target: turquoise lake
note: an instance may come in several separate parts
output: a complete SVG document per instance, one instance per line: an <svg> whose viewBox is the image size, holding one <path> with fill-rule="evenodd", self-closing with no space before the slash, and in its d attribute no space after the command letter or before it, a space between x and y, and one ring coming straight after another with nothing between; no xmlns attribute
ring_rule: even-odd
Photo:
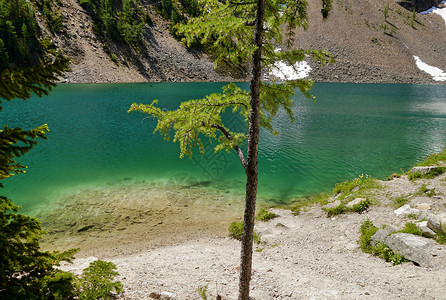
<svg viewBox="0 0 446 300"><path fill-rule="evenodd" d="M220 91L224 83L143 83L139 84L78 84L60 85L47 97L23 101L3 102L2 123L29 129L47 123L51 130L47 140L41 140L38 146L20 160L29 167L26 174L15 176L4 181L5 186L3 193L17 203L27 207L57 200L61 195L91 188L104 187L143 181L174 181L191 186L195 185L218 190L225 190L238 194L244 194L244 172L234 152L213 154L210 146L206 155L202 158L198 152L191 158L179 159L179 146L153 134L155 120L140 113L126 113L132 102L150 103L154 99L159 99L160 106L172 109L177 107L181 101L200 98L207 94ZM282 111L273 122L280 135L274 136L265 131L261 135L259 166L259 195L262 201L278 203L332 189L335 183L366 174L382 179L394 172L404 171L431 153L441 151L446 143L446 85L319 84L312 89L317 101L313 102L300 95L296 96L293 108L296 120L292 123ZM229 114L224 117L228 123L239 128L245 126L240 119Z"/></svg>

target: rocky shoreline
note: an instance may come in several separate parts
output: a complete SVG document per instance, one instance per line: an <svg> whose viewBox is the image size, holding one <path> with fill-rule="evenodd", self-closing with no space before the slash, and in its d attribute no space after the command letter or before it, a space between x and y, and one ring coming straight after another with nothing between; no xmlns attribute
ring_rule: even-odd
<svg viewBox="0 0 446 300"><path fill-rule="evenodd" d="M430 179L423 178L409 180L408 175L394 175L389 181L378 181L365 196L372 204L360 213L348 212L336 215L327 213L327 209L319 204L303 207L297 216L287 209L270 209L278 216L266 222L257 222L255 229L261 239L261 243L256 245L253 260L252 295L254 299L422 299L443 299L446 281L446 244L441 244L430 238L416 237L427 240L428 247L423 250L425 261L417 261L417 256L407 256L412 262L395 265L378 257L361 251L359 241L361 225L368 220L380 228L403 229L406 223L414 223L427 219L432 224L446 213L446 172ZM119 278L124 284L125 290L118 299L199 299L197 288L206 289L209 299L215 299L218 295L227 300L236 299L239 269L239 256L240 242L224 236L227 227L224 222L239 219L237 211L241 214L241 207L221 206L208 211L201 201L193 201L181 206L172 189L172 194L163 196L175 225L180 231L166 231L161 227L154 227L163 243L149 245L152 237L147 225L151 217L122 218L129 221L123 231L133 233L127 237L119 228L107 227L112 243L98 247L105 239L95 236L96 227L75 231L74 235L82 236L77 246L92 244L97 246L84 252L73 264L64 264L63 269L79 273L92 261L99 259L112 261L118 266ZM356 193L363 193L358 185L346 191L344 197L333 195L332 202L354 201ZM138 190L132 194L123 190L128 196L124 202L134 203L130 199L145 194L152 198L156 195L144 189ZM198 212L192 209L198 203L204 213L189 224L196 224L188 228L189 218ZM219 225L207 228L211 219L220 221ZM109 208L98 206L94 216L100 215L100 210ZM196 195L216 197L196 190ZM154 220L159 224L167 224L171 221ZM195 236L186 233L194 227ZM178 235L184 235L186 239L174 239ZM58 240L52 239L52 246L57 246ZM229 215L224 211L233 211ZM188 206L193 213L189 214Z"/></svg>

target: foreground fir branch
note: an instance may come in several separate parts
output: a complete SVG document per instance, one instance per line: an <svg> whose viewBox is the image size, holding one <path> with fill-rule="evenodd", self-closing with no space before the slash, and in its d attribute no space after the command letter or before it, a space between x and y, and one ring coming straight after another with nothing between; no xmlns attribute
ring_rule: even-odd
<svg viewBox="0 0 446 300"><path fill-rule="evenodd" d="M115 264L100 261L94 262L85 270L79 279L71 273L59 270L57 266L62 262L71 262L78 249L73 249L63 252L42 251L40 247L40 240L44 233L38 220L17 212L21 208L4 196L0 196L0 299L107 299L111 297L111 292L119 293L123 291L122 283L112 281L117 274ZM53 63L37 65L31 68L16 70L5 70L0 75L0 98L9 101L17 98L28 99L33 92L39 96L47 95L56 84L60 75L68 69L68 60L59 57ZM37 143L36 139L41 138L47 139L45 135L49 127L45 124L27 131L20 128L11 128L6 125L0 132L0 181L19 173L23 173L26 167L16 161L17 158L29 152ZM1 189L4 182L0 182Z"/></svg>

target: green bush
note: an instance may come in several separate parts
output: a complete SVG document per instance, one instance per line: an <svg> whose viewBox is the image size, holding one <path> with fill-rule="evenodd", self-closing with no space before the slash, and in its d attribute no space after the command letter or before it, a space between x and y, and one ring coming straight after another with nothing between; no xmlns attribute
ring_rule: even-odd
<svg viewBox="0 0 446 300"><path fill-rule="evenodd" d="M375 234L378 229L378 228L374 226L372 222L368 219L366 219L363 223L360 228L360 240L359 238L360 247L362 251L368 253L372 253L372 246L370 242L371 237Z"/></svg>
<svg viewBox="0 0 446 300"><path fill-rule="evenodd" d="M121 282L117 281L116 282L112 281L114 277L120 274L114 270L116 270L116 265L110 262L102 261L103 260L98 260L91 263L87 268L83 270L82 276L77 280L77 286L80 291L79 299L83 299L87 300L94 299L107 299L111 297L111 292L118 293L123 292L123 286Z"/></svg>
<svg viewBox="0 0 446 300"><path fill-rule="evenodd" d="M346 213L348 211L347 207L343 204L340 205L336 207L327 209L325 207L324 209L327 213L328 217L330 217Z"/></svg>

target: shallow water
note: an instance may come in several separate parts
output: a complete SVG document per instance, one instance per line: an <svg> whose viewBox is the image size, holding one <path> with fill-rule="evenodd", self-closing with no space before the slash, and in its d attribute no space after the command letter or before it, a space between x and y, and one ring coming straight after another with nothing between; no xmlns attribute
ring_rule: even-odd
<svg viewBox="0 0 446 300"><path fill-rule="evenodd" d="M42 99L34 98L28 101L17 100L3 105L2 123L29 129L47 122L51 130L46 141L42 140L32 152L20 160L29 167L27 174L5 180L4 193L16 202L27 207L59 200L79 191L151 182L158 182L184 187L197 187L232 193L237 197L244 194L244 172L235 154L223 152L216 154L209 150L203 158L198 153L191 159L179 159L179 145L164 141L160 134L152 135L156 121L139 113L128 114L127 110L132 102L150 103L154 99L160 99L160 105L171 109L177 107L181 101L219 91L222 83L146 83L142 84L79 84L61 85L49 96ZM442 150L446 142L446 85L437 85L327 84L315 84L313 91L317 98L315 104L298 94L293 107L296 119L293 124L284 113L280 113L273 123L280 134L275 136L262 131L259 162L259 194L262 201L273 203L286 203L296 198L331 189L336 182L366 174L381 178L401 169L405 170L430 153ZM226 120L238 128L244 125L239 119L227 114Z"/></svg>

